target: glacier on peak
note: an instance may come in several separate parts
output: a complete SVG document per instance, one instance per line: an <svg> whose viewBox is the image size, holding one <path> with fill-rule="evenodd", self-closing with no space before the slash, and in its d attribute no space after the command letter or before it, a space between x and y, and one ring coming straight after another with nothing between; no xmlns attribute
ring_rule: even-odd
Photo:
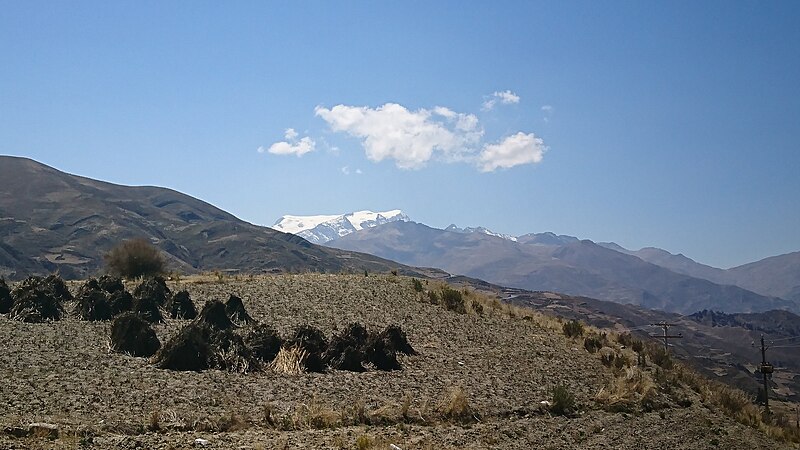
<svg viewBox="0 0 800 450"><path fill-rule="evenodd" d="M395 221L410 221L409 217L399 209L380 212L365 210L335 215L316 215L306 216L284 215L271 227L275 230L298 235L315 244L322 244L334 240L365 228L369 228Z"/></svg>

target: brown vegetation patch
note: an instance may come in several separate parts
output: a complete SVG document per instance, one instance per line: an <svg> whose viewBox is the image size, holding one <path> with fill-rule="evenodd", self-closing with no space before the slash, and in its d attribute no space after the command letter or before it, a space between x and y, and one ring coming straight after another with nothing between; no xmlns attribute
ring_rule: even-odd
<svg viewBox="0 0 800 450"><path fill-rule="evenodd" d="M109 303L106 293L98 289L84 292L78 297L74 309L74 314L82 320L95 321L110 320L113 316L113 311Z"/></svg>
<svg viewBox="0 0 800 450"><path fill-rule="evenodd" d="M137 315L132 313L127 313L117 317L112 323L111 332L111 349L116 352L125 353L135 356L142 357L148 357L154 355L161 345L154 330L150 327L149 323Z"/></svg>
<svg viewBox="0 0 800 450"><path fill-rule="evenodd" d="M246 310L241 298L235 295L230 295L225 304L225 311L231 321L238 325L244 325L253 322L253 320Z"/></svg>
<svg viewBox="0 0 800 450"><path fill-rule="evenodd" d="M197 310L191 299L189 292L185 290L181 290L173 295L164 307L168 312L170 317L174 319L194 319L197 315Z"/></svg>
<svg viewBox="0 0 800 450"><path fill-rule="evenodd" d="M26 322L43 322L56 320L60 319L64 311L62 303L62 295L56 295L57 290L52 283L48 283L40 277L29 277L14 288L11 292L13 303L9 312L11 318Z"/></svg>
<svg viewBox="0 0 800 450"><path fill-rule="evenodd" d="M0 278L0 314L5 314L9 312L13 304L13 300L10 293L10 289L3 278Z"/></svg>

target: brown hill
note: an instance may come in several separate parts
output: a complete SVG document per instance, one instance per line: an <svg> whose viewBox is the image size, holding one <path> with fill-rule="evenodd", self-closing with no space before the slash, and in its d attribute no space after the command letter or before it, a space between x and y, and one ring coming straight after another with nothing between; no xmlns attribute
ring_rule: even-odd
<svg viewBox="0 0 800 450"><path fill-rule="evenodd" d="M398 268L396 263L368 255L316 246L298 237L245 222L222 210L190 196L166 188L122 186L64 173L29 159L0 155L0 276L17 279L33 274L56 272L67 278L82 278L96 273L103 265L102 256L122 240L137 237L146 238L168 254L170 267L185 273L199 271L232 269L247 272L282 271L386 271ZM400 268L409 273L416 271L409 268Z"/></svg>
<svg viewBox="0 0 800 450"><path fill-rule="evenodd" d="M366 372L284 373L268 367L261 370L178 372L157 368L150 360L108 351L109 322L85 322L71 316L50 324L27 324L0 316L0 338L6 351L0 353L4 408L0 408L0 448L150 448L315 448L404 449L490 448L607 449L673 448L690 449L739 448L760 449L789 448L790 444L775 441L759 431L758 410L729 390L707 390L709 383L656 365L650 357L645 368L636 365L636 356L613 336L593 335L601 348L591 353L582 337L566 338L560 322L529 310L517 309L470 292L464 293L469 312L460 314L429 302L429 292L443 289L434 281L423 282L419 293L408 277L306 274L266 276L237 280L184 279L180 284L197 303L238 295L251 316L286 337L300 326L311 325L330 338L357 321L372 330L400 324L418 355L398 357L403 369L384 373L371 367ZM161 342L168 342L188 321L170 319L153 327ZM746 423L741 411L757 411L751 427L731 419L724 409ZM29 422L44 420L53 427L31 427ZM57 429L58 439L48 439L50 429ZM232 331L247 336L246 327ZM718 399L725 392L727 405Z"/></svg>

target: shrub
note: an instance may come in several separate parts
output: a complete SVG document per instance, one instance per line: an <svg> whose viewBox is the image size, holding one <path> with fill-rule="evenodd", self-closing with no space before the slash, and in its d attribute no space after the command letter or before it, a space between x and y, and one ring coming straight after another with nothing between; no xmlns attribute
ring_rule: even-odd
<svg viewBox="0 0 800 450"><path fill-rule="evenodd" d="M603 347L602 341L596 337L592 336L589 336L584 339L584 348L590 353L594 353Z"/></svg>
<svg viewBox="0 0 800 450"><path fill-rule="evenodd" d="M44 322L52 320L59 320L64 311L61 296L57 296L55 291L50 284L40 277L33 276L28 278L14 288L11 292L11 296L14 300L11 308L9 312L11 318L27 322L35 323Z"/></svg>
<svg viewBox="0 0 800 450"><path fill-rule="evenodd" d="M553 390L553 398L550 410L553 414L567 416L575 411L575 400L573 394L563 385L558 385Z"/></svg>
<svg viewBox="0 0 800 450"><path fill-rule="evenodd" d="M164 272L165 266L165 262L158 248L154 246L144 239L134 239L125 241L113 249L104 256L108 267L108 271L114 275L131 279L144 276L151 276L158 275Z"/></svg>
<svg viewBox="0 0 800 450"><path fill-rule="evenodd" d="M428 294L429 302L432 304L439 304L440 300L439 296L436 292L432 291L429 291Z"/></svg>
<svg viewBox="0 0 800 450"><path fill-rule="evenodd" d="M416 279L417 278L412 278L412 282L414 290L417 292L422 292L423 290L423 286L420 280Z"/></svg>
<svg viewBox="0 0 800 450"><path fill-rule="evenodd" d="M484 308L482 304L475 301L473 301L471 305L473 310L478 316L482 316L484 313Z"/></svg>
<svg viewBox="0 0 800 450"><path fill-rule="evenodd" d="M13 304L13 300L10 293L10 289L3 278L0 278L0 314L4 314L9 312Z"/></svg>
<svg viewBox="0 0 800 450"><path fill-rule="evenodd" d="M441 300L446 309L457 312L462 314L466 313L466 311L462 294L460 291L445 286L442 290L441 295Z"/></svg>
<svg viewBox="0 0 800 450"><path fill-rule="evenodd" d="M126 313L116 318L112 324L111 333L111 349L117 352L128 353L134 356L148 357L153 355L162 346L155 333L147 322L135 314L131 313Z"/></svg>
<svg viewBox="0 0 800 450"><path fill-rule="evenodd" d="M664 369L670 369L674 366L671 358L669 354L666 350L659 346L653 346L649 351L652 362L657 365Z"/></svg>
<svg viewBox="0 0 800 450"><path fill-rule="evenodd" d="M464 390L459 386L449 388L445 395L440 401L437 408L444 418L456 421L465 422L469 422L476 419L475 412L471 406Z"/></svg>
<svg viewBox="0 0 800 450"><path fill-rule="evenodd" d="M584 326L579 322L575 320L571 320L568 322L564 323L563 327L562 327L564 335L571 338L574 337L582 336L584 332Z"/></svg>

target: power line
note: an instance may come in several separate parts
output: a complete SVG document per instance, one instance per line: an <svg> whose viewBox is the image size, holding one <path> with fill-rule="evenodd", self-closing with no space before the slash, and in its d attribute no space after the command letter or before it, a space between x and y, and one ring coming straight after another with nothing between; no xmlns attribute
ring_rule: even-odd
<svg viewBox="0 0 800 450"><path fill-rule="evenodd" d="M665 352L669 353L669 345L668 340L671 339L682 338L682 332L677 335L669 335L668 332L669 328L677 325L662 321L658 323L649 325L652 326L661 327L663 330L663 335L657 335L651 334L650 337L662 338L664 341L664 346Z"/></svg>

